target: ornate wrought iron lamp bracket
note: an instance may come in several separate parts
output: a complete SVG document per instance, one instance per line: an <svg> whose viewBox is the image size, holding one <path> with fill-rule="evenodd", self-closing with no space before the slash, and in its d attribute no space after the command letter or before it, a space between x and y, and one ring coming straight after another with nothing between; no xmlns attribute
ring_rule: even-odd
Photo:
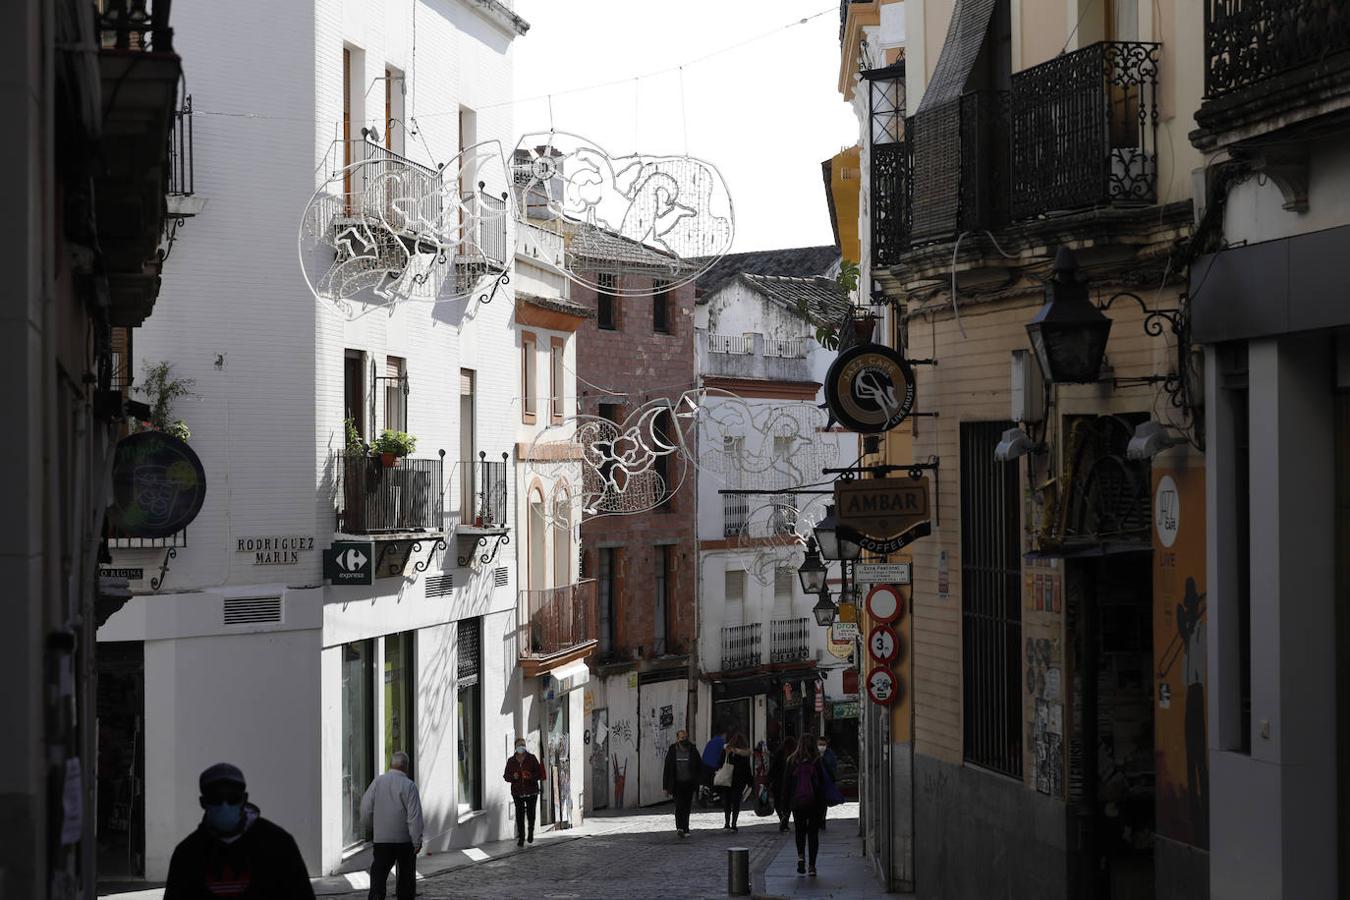
<svg viewBox="0 0 1350 900"><path fill-rule="evenodd" d="M1117 380L1118 383L1160 383L1173 408L1185 410L1197 423L1199 419L1198 411L1191 407L1186 379L1191 351L1189 315L1185 295L1181 296L1181 305L1173 309L1150 309L1142 298L1131 292L1118 292L1105 301L1098 304L1098 309L1105 312L1119 299L1134 300L1144 314L1143 325L1146 334L1153 337L1161 336L1166 330L1176 337L1177 351L1175 370L1165 375L1151 375L1136 379Z"/></svg>

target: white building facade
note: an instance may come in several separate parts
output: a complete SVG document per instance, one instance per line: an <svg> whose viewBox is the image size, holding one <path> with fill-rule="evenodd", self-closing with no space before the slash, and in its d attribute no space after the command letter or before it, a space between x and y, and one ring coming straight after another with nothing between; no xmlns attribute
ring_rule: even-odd
<svg viewBox="0 0 1350 900"><path fill-rule="evenodd" d="M226 17L205 6L182 8L175 23L194 58L197 161L197 189L213 212L173 247L176 265L162 285L174 308L139 335L134 370L163 361L194 384L176 406L207 473L206 505L188 531L160 542L112 539L113 565L132 569L134 598L98 632L108 697L100 706L101 726L136 745L126 866L128 873L162 880L175 844L198 824L197 774L220 759L240 765L261 813L291 831L312 875L364 867L368 844L359 822L360 796L398 748L409 753L426 815L425 845L432 853L510 836L514 828L509 786L498 775L523 721L516 671L516 553L513 461L519 433L512 410L521 391L511 289L503 286L491 303L412 304L351 319L309 293L296 260L296 230L323 163L337 149L382 145L381 153L432 172L467 145L491 139L511 147L512 44L529 27L501 3L488 0L266 4L253 0ZM336 541L352 541L374 571L371 585L331 585L324 572L323 552ZM386 429L413 434L417 448L391 467L350 446L349 434L368 445Z"/></svg>
<svg viewBox="0 0 1350 900"><path fill-rule="evenodd" d="M818 598L803 593L797 572L802 556L801 535L824 516L829 497L822 493L771 493L827 480L820 469L850 463L857 436L827 425L822 386L835 353L816 342L816 324L837 325L848 313L849 303L831 279L742 274L729 278L699 302L696 311L698 375L706 393L699 428L699 656L701 667L698 732L707 736L721 729L744 733L753 744L830 731L856 735L856 697L845 697L842 675L853 644L830 642L830 630L817 625L811 611ZM723 490L756 491L749 494L723 494Z"/></svg>

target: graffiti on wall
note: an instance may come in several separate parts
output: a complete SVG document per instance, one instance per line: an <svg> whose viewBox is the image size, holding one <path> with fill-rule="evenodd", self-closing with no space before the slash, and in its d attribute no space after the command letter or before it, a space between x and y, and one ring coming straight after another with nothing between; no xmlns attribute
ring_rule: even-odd
<svg viewBox="0 0 1350 900"><path fill-rule="evenodd" d="M1208 846L1208 779L1206 745L1206 693L1207 637L1205 592L1205 487L1202 469L1153 469L1154 616L1155 744L1157 796L1157 832L1169 838L1204 849Z"/></svg>

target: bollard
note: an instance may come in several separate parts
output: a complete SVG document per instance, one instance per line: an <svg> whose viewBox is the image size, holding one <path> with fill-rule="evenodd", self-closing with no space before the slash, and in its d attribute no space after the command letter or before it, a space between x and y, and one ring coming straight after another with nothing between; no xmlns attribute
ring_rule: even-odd
<svg viewBox="0 0 1350 900"><path fill-rule="evenodd" d="M742 847L728 848L728 896L748 896L750 892L749 857L749 849Z"/></svg>

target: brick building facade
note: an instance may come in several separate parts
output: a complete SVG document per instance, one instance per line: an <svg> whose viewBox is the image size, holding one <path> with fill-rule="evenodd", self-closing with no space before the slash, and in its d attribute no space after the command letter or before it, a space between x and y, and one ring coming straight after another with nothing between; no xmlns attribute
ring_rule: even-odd
<svg viewBox="0 0 1350 900"><path fill-rule="evenodd" d="M632 806L662 801L661 760L677 728L694 719L697 623L696 472L678 451L653 460L669 495L657 508L632 514L591 517L582 524L582 566L584 577L598 579L600 648L594 659L596 677L587 691L588 726L595 737L590 754L595 776L587 803L593 808ZM614 295L575 284L571 297L597 313L577 331L578 413L636 425L644 410L664 399L675 408L681 395L694 387L694 284L661 292L659 280L647 276L621 275L584 280L612 285ZM676 418L672 413L654 413L655 428L693 448L691 421Z"/></svg>

